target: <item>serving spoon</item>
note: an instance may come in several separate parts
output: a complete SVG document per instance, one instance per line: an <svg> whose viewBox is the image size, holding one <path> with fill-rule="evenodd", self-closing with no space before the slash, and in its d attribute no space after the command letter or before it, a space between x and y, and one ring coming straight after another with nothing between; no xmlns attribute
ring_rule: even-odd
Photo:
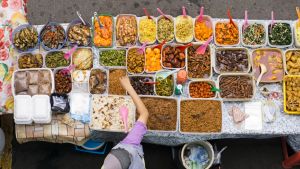
<svg viewBox="0 0 300 169"><path fill-rule="evenodd" d="M258 78L257 77L257 81L256 85L258 86L260 82L262 77L267 71L267 69L265 65L264 64L260 64L260 74Z"/></svg>

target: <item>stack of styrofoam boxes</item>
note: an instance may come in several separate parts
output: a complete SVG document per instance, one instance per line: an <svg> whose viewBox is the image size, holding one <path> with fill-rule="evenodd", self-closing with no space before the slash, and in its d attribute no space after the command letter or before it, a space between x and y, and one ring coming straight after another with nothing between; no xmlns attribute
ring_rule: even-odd
<svg viewBox="0 0 300 169"><path fill-rule="evenodd" d="M14 107L15 111L14 112L14 119L16 124L31 124L32 122L44 124L42 123L50 123L51 121L51 112L50 99L48 95L35 95L31 97L32 96L26 95L18 95L14 97L14 103L15 101Z"/></svg>

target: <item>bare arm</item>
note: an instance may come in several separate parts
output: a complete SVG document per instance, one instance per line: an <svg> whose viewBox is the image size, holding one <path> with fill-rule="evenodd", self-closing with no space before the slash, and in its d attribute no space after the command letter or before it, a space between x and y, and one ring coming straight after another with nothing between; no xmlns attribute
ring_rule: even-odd
<svg viewBox="0 0 300 169"><path fill-rule="evenodd" d="M137 110L140 115L138 119L138 121L143 122L141 123L147 124L147 122L149 114L147 109L142 101L130 83L130 81L128 77L126 76L120 78L120 82L122 86L128 93L131 97L137 108Z"/></svg>

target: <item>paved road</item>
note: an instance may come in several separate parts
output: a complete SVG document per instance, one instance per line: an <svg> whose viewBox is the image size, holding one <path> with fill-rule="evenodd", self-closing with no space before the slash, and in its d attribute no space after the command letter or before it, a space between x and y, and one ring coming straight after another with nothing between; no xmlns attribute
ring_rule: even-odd
<svg viewBox="0 0 300 169"><path fill-rule="evenodd" d="M244 18L244 10L248 9L249 13L248 15L250 19L269 19L271 11L274 10L275 18L280 19L296 19L297 16L295 10L296 5L300 6L300 0L71 0L30 0L28 3L28 15L29 19L32 24L42 24L47 22L52 17L52 21L61 22L69 22L76 17L76 11L79 10L88 20L92 15L95 10L99 13L107 13L115 15L122 13L131 13L139 16L143 15L143 7L147 8L152 15L159 15L155 8L159 7L166 13L175 16L181 14L181 6L186 6L188 13L192 16L196 16L199 12L199 6L203 5L205 8L205 13L213 17L227 17L226 12L227 3L232 7L232 16L235 18Z"/></svg>

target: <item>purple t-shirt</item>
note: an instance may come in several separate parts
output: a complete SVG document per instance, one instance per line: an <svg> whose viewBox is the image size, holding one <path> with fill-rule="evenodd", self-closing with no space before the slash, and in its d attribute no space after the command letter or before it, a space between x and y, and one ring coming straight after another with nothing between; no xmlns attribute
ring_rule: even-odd
<svg viewBox="0 0 300 169"><path fill-rule="evenodd" d="M126 144L132 144L137 146L140 145L141 141L142 141L143 137L146 133L147 132L147 128L145 124L139 121L137 121L132 129L124 139L124 140L120 142Z"/></svg>

